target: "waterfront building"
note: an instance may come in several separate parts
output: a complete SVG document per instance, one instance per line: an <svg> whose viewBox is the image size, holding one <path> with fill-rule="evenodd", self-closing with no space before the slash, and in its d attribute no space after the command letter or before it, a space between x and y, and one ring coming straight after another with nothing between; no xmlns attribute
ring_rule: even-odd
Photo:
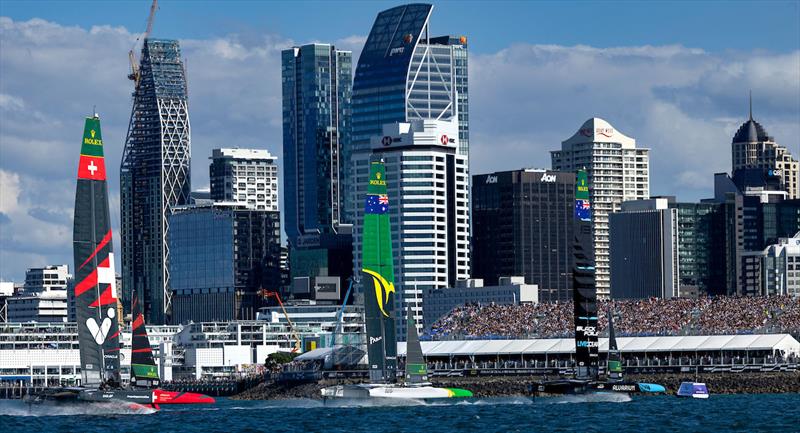
<svg viewBox="0 0 800 433"><path fill-rule="evenodd" d="M277 157L273 156L265 149L219 148L212 151L211 163L209 168L210 180L210 191L209 198L214 201L232 202L244 205L251 209L274 211L278 212L278 180ZM198 199L203 199L202 194L192 194Z"/></svg>
<svg viewBox="0 0 800 433"><path fill-rule="evenodd" d="M146 325L147 333L160 376L165 382L173 379L208 380L230 377L244 373L260 373L254 366L263 364L268 354L276 352L290 352L294 346L292 330L284 320L270 315L266 320L192 323L185 326L161 325ZM39 386L75 386L81 383L77 328L75 322L46 324L24 323L12 323L0 324L0 381ZM314 341L327 348L337 324L335 313L329 312L324 315L305 314L293 328L297 336L310 347ZM348 309L344 315L343 325L339 328L336 341L363 347L363 311ZM122 359L130 359L131 343L130 325L122 329L120 340ZM124 383L130 379L129 364L122 362L121 377Z"/></svg>
<svg viewBox="0 0 800 433"><path fill-rule="evenodd" d="M539 301L572 301L573 216L575 203L575 174L571 172L559 172L536 169L523 169L472 176L472 215L473 223L471 257L472 277L482 279L489 285L497 285L499 277L506 275L524 276L525 283L537 285Z"/></svg>
<svg viewBox="0 0 800 433"><path fill-rule="evenodd" d="M371 151L360 151L353 155L356 191L352 202L363 201L366 196L370 161L376 159L384 160L394 259L395 311L406 311L409 303L419 330L423 324L422 299L425 291L456 286L456 281L469 278L469 233L468 158L458 153L458 127L456 119L446 120L417 120L407 123L394 123L385 125L381 135L373 138ZM361 270L361 235L364 207L357 209L354 230L353 254L355 270ZM397 332L400 339L405 337L404 314L397 314Z"/></svg>
<svg viewBox="0 0 800 433"><path fill-rule="evenodd" d="M169 266L173 305L172 321L177 324L193 321L253 320L263 301L258 293L259 289L279 290L283 283L280 266L280 213L273 211L251 209L246 205L224 202L210 204L174 207L169 219L170 227L169 243L172 254Z"/></svg>
<svg viewBox="0 0 800 433"><path fill-rule="evenodd" d="M749 119L739 127L732 140L732 174L741 169L757 169L767 172L769 176L773 176L779 179L780 189L787 192L789 199L800 199L800 163L794 158L786 147L775 142L774 137L770 136L761 124L754 120L752 114L752 100L751 102ZM737 185L743 190L750 186L762 186L744 182Z"/></svg>
<svg viewBox="0 0 800 433"><path fill-rule="evenodd" d="M595 277L598 297L609 296L611 279L610 273L609 230L608 215L620 210L622 201L645 199L649 197L649 148L636 148L636 141L620 132L605 120L598 118L591 118L584 123L573 136L562 142L560 150L551 151L552 170L574 172L579 169L585 169L589 177L591 200L594 206L592 223L594 236Z"/></svg>
<svg viewBox="0 0 800 433"><path fill-rule="evenodd" d="M424 327L427 331L440 318L448 314L455 308L470 304L491 305L516 305L528 303L538 303L540 299L538 289L535 284L526 284L524 277L499 277L494 285L485 286L482 279L457 280L456 286L451 288L427 290L424 295Z"/></svg>
<svg viewBox="0 0 800 433"><path fill-rule="evenodd" d="M167 323L171 308L168 263L170 253L167 240L169 230L168 217L171 206L190 204L190 131L187 83L178 40L148 39L143 44L139 74L133 94L133 107L124 148L120 170L121 195L122 281L127 290L123 292L123 305L129 310L132 290L136 290L144 308L143 314L150 323L162 324Z"/></svg>
<svg viewBox="0 0 800 433"><path fill-rule="evenodd" d="M370 150L372 137L381 135L384 124L410 121L416 119L441 119L458 118L458 132L452 136L459 139L458 155L468 157L469 132L467 39L463 36L451 36L431 37L430 32L430 18L433 8L431 4L406 4L382 11L377 16L358 61L353 84L353 114L351 146L343 155L348 159L356 151ZM361 200L356 203L346 203L346 220L352 222L352 217ZM356 187L350 179L356 175L348 171L344 182L346 191Z"/></svg>
<svg viewBox="0 0 800 433"><path fill-rule="evenodd" d="M16 294L7 298L7 318L9 322L66 322L68 318L68 300L67 289L72 280L72 276L69 272L67 265L55 265L41 268L32 268L27 270L25 283L23 289Z"/></svg>
<svg viewBox="0 0 800 433"><path fill-rule="evenodd" d="M284 174L284 225L289 246L292 278L320 278L337 277L342 286L352 274L352 245L351 226L343 223L342 217L344 196L341 183L347 163L344 153L349 147L351 119L352 77L352 53L327 44L310 44L282 50L283 142Z"/></svg>

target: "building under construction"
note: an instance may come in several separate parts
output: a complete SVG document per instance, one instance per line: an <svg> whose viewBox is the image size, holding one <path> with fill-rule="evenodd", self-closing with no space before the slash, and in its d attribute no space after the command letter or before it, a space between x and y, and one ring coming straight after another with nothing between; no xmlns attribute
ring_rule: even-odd
<svg viewBox="0 0 800 433"><path fill-rule="evenodd" d="M153 324L168 324L171 304L171 291L169 287L169 249L167 238L169 230L168 217L171 206L188 204L190 192L190 131L187 81L178 41L149 38L155 4L144 36L140 62L136 62L132 49L130 54L132 71L129 77L134 83L133 106L121 164L122 240L122 270L125 307L129 306L132 290L136 290L144 306L144 316Z"/></svg>

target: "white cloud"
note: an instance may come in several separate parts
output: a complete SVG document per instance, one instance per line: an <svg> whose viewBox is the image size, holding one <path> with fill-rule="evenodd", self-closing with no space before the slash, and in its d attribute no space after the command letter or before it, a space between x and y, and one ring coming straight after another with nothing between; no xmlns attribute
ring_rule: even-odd
<svg viewBox="0 0 800 433"><path fill-rule="evenodd" d="M470 59L470 118L473 173L518 168L522 165L550 167L549 151L557 149L588 117L602 117L626 135L636 138L639 146L651 148L651 193L676 195L683 201L712 196L713 172L730 170L730 139L747 114L747 91L752 88L756 102L756 117L779 142L789 147L797 155L800 126L800 52L786 54L754 53L729 53L717 54L680 46L599 48L580 46L573 47L519 44L489 55L472 55Z"/></svg>
<svg viewBox="0 0 800 433"><path fill-rule="evenodd" d="M685 200L711 196L712 172L728 170L730 139L747 114L747 90L753 89L756 117L776 139L797 154L800 137L800 52L776 54L761 51L713 53L678 45L605 48L572 46L517 44L492 54L470 54L470 118L473 173L550 165L549 151L557 148L590 116L602 117L652 151L652 193L673 194ZM87 29L39 20L17 21L0 17L0 209L0 236L9 242L0 243L0 276L20 279L26 267L50 263L71 263L71 217L78 149L83 119L96 106L102 120L115 234L119 231L119 195L118 168L130 114L132 85L126 78L129 68L127 55L138 35L120 27L98 25ZM279 35L246 33L201 40L181 40L181 50L187 66L192 133L193 186L208 185L208 157L215 146L260 147L282 158L280 51L299 43ZM332 42L339 48L353 51L354 69L365 37L353 35Z"/></svg>

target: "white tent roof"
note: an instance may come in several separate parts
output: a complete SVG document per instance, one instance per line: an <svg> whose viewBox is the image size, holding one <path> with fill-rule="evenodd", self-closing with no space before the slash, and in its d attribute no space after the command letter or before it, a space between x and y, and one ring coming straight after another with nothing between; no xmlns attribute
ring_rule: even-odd
<svg viewBox="0 0 800 433"><path fill-rule="evenodd" d="M800 342L788 334L765 334L757 335L676 336L644 337L621 337L616 339L621 352L635 353L644 352L683 352L700 351L781 350L787 353L800 354ZM425 356L452 356L530 354L566 354L575 352L574 340L566 338L553 339L482 340L423 341L421 345ZM608 338L599 338L599 350L603 352L608 351ZM398 345L398 355L406 355L406 344L401 341Z"/></svg>

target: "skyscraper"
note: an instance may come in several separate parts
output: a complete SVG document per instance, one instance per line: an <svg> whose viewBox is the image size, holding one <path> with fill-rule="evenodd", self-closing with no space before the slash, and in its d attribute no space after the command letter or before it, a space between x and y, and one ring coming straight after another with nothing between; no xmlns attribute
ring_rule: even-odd
<svg viewBox="0 0 800 433"><path fill-rule="evenodd" d="M385 178L388 200L388 210L395 261L394 265L395 311L406 311L409 304L419 329L423 320L423 295L430 290L443 289L456 286L456 281L469 278L469 210L467 166L467 157L458 153L458 121L454 118L449 120L415 120L409 123L391 123L384 127L382 136L374 137L372 141L373 151L360 151L354 154L356 189L355 194L363 200L367 193L370 161L382 159L385 164ZM355 258L355 269L360 270L364 210L359 209L354 227L353 253ZM405 335L404 318L402 313L397 313L397 334L403 340Z"/></svg>
<svg viewBox="0 0 800 433"><path fill-rule="evenodd" d="M244 205L251 209L261 210L278 211L278 173L276 161L277 157L270 154L267 150L257 149L223 148L212 150L212 161L209 168L210 180L210 200L233 202Z"/></svg>
<svg viewBox="0 0 800 433"><path fill-rule="evenodd" d="M351 275L352 268L350 227L342 225L343 190L341 186L342 172L347 165L343 153L348 146L350 135L352 84L352 54L326 44L309 44L282 51L284 189L285 228L290 248L291 271L294 277L314 277L335 276L345 279Z"/></svg>
<svg viewBox="0 0 800 433"><path fill-rule="evenodd" d="M763 171L765 176L770 177L774 176L780 179L781 189L787 192L789 200L800 198L800 163L794 159L786 147L776 143L774 137L769 136L761 124L754 120L752 114L752 100L749 118L737 131L732 140L732 176L737 177L737 172L747 169L759 169ZM737 182L737 186L743 190L748 186L759 186L743 180L743 182Z"/></svg>
<svg viewBox="0 0 800 433"><path fill-rule="evenodd" d="M572 299L572 277L573 219L575 196L575 174L570 172L556 172L533 169L525 169L472 176L472 277L483 279L486 285L496 285L501 276L523 276L526 284L538 284L538 301L568 301Z"/></svg>
<svg viewBox="0 0 800 433"><path fill-rule="evenodd" d="M636 141L614 129L612 125L600 118L591 118L585 122L573 136L563 142L560 150L551 151L552 166L553 170L566 171L574 171L585 168L589 176L591 200L595 207L592 221L594 236L594 255L596 270L596 283L598 296L608 296L610 292L609 233L608 214L619 211L623 201L649 198L649 148L636 148Z"/></svg>
<svg viewBox="0 0 800 433"><path fill-rule="evenodd" d="M457 114L458 120L459 155L468 156L469 131L468 120L467 39L462 36L431 37L429 33L429 21L433 6L429 4L410 4L395 7L379 13L370 32L358 62L353 85L353 116L351 145L345 149L344 157L348 159L353 152L370 149L372 137L381 136L384 124L410 121L416 119L449 119ZM346 203L345 219L351 222L352 216L358 207L359 203ZM348 170L343 183L346 190L356 187L349 181L355 174Z"/></svg>
<svg viewBox="0 0 800 433"><path fill-rule="evenodd" d="M171 295L167 263L169 259L167 236L169 230L168 217L171 206L188 204L190 192L190 129L188 109L188 93L184 67L180 53L179 43L175 40L145 39L133 97L133 107L121 163L122 273L125 290L124 305L129 308L131 290L136 290L144 307L144 315L151 323L162 324L167 323L170 310Z"/></svg>

